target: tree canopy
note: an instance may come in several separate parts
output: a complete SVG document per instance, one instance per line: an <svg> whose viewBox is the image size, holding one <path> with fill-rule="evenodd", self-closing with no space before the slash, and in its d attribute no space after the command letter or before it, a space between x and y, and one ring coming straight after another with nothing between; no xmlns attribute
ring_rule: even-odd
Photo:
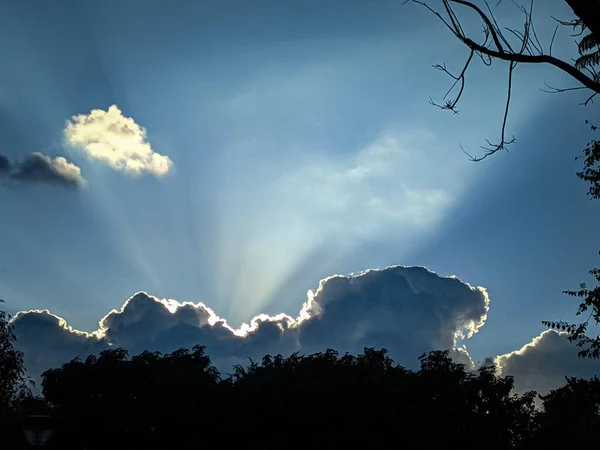
<svg viewBox="0 0 600 450"><path fill-rule="evenodd" d="M12 327L10 323L10 316L4 311L0 310L0 444L5 439L10 438L17 419L17 409L20 401L29 394L26 374L23 359L23 354L14 348L15 337L12 331ZM0 304L5 302L0 299Z"/></svg>
<svg viewBox="0 0 600 450"><path fill-rule="evenodd" d="M1 379L3 396L2 448L29 449L23 430L31 417L46 416L53 429L45 449L163 448L194 449L211 445L279 448L283 445L311 446L317 448L351 446L373 447L394 445L410 449L450 447L508 449L537 449L549 444L590 443L599 437L600 380L568 378L565 385L542 396L533 391L516 393L512 376L499 376L493 364L470 369L452 360L448 351L432 351L419 357L419 369L411 370L395 363L385 349L365 348L361 355L341 354L332 349L314 354L266 355L260 360L237 365L227 374L220 374L201 345L164 354L146 351L131 357L125 349L113 348L82 359L77 358L42 374L42 396L35 397L28 393L21 355L12 348L13 339L6 313L1 313L3 345L0 362L6 375Z"/></svg>
<svg viewBox="0 0 600 450"><path fill-rule="evenodd" d="M383 349L366 348L360 355L340 354L333 350L307 355L267 355L260 361L236 366L230 375L222 376L212 365L202 346L196 346L190 351L183 349L167 354L145 352L130 358L123 349L112 349L82 360L76 359L43 374L44 401L55 420L55 430L46 447L63 449L146 448L203 448L210 445L279 448L283 445L311 446L317 448L351 446L398 446L404 448L436 448L443 447L513 449L539 449L540 443L583 442L596 435L600 399L597 380L568 379L566 385L538 399L541 407L536 409L536 392L514 393L512 376L498 376L493 365L470 370L452 360L447 351L434 351L421 355L419 370L410 370L394 363Z"/></svg>

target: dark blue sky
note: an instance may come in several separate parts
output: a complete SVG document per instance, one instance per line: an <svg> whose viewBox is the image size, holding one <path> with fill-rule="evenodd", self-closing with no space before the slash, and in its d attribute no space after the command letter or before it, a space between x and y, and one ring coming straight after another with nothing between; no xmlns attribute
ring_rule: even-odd
<svg viewBox="0 0 600 450"><path fill-rule="evenodd" d="M583 122L599 115L597 106L579 107L583 94L548 95L539 91L544 83L568 85L570 80L548 67L518 67L508 128L518 139L509 151L477 164L468 161L458 144L472 150L499 133L507 69L500 64L473 69L459 115L446 114L428 104L428 97L441 98L449 80L430 66L443 61L459 69L466 52L424 9L398 1L216 1L1 2L0 9L0 58L0 132L3 154L19 162L35 151L53 158L63 156L79 167L88 187L77 191L46 185L1 189L0 293L11 310L48 309L76 328L92 332L101 317L140 289L161 298L203 302L236 327L261 312L295 314L322 277L396 265L423 265L441 275L457 275L462 281L487 288L492 302L487 324L466 344L474 360L519 349L542 331L540 319L571 318L577 305L560 291L577 287L597 260L598 207L586 198L586 185L574 176L581 164L573 159L593 136ZM169 158L174 163L165 177L148 171L135 175L65 141L65 125L71 117L113 105L147 131L147 141L155 153ZM541 4L540 17L548 19L548 12L568 13L560 1ZM575 48L565 30L555 52L569 56ZM521 24L519 14L508 7L499 12L499 18ZM550 23L542 21L540 34L547 37Z"/></svg>

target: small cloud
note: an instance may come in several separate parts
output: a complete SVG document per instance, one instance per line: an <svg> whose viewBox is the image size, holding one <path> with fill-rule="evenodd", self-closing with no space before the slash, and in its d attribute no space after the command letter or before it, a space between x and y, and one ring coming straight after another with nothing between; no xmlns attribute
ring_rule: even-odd
<svg viewBox="0 0 600 450"><path fill-rule="evenodd" d="M31 154L21 163L17 163L11 162L5 155L0 155L0 180L4 179L10 182L23 185L32 184L44 184L59 185L68 188L76 189L85 187L87 184L86 180L82 177L80 168L74 164L69 162L63 157L52 158L36 152Z"/></svg>
<svg viewBox="0 0 600 450"><path fill-rule="evenodd" d="M565 384L565 376L584 378L589 378L595 375L600 375L600 363L596 360L587 359L578 357L579 348L573 343L569 341L566 333L560 333L553 330L546 330L520 349L504 355L499 356L494 360L502 375L511 375L515 377L515 387L517 391L522 392L529 390L535 390L541 393L546 393Z"/></svg>
<svg viewBox="0 0 600 450"><path fill-rule="evenodd" d="M64 134L67 142L75 147L83 150L90 158L102 161L112 168L135 175L139 175L144 172L150 173L157 177L161 177L167 174L174 164L169 157L155 152L147 141L146 129L137 124L132 118L123 116L122 112L116 105L111 105L107 111L95 109L88 114L82 114L74 116L67 122Z"/></svg>

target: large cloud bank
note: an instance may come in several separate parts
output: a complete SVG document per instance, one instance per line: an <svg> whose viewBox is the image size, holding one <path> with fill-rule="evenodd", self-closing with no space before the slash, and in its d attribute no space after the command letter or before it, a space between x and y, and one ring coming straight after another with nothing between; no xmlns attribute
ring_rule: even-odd
<svg viewBox="0 0 600 450"><path fill-rule="evenodd" d="M441 277L425 268L395 266L380 270L370 270L355 276L333 276L321 281L316 292L310 292L297 317L282 314L275 316L261 315L235 330L206 305L159 299L140 291L126 301L120 310L110 311L99 323L99 328L90 334L71 329L64 320L46 311L21 312L14 317L13 322L18 347L24 352L28 370L34 378L49 367L56 367L77 356L82 357L109 348L122 347L135 354L145 350L165 352L198 344L205 345L215 365L227 374L235 363L247 363L247 357L258 358L267 353L289 354L295 351L310 353L332 348L342 352L360 352L365 347L386 347L397 362L415 368L419 354L435 349L454 349L453 355L462 362L471 363L467 352L455 348L458 339L468 339L485 324L489 307L489 299L485 288L471 286L454 277ZM529 377L522 388L535 387L542 390L561 385L565 375L592 375L597 368L597 363L577 360L577 349L565 345L566 338L556 333L544 333L538 340L517 352L496 358L502 373L514 374L518 380L525 375ZM564 354L562 360L556 358L556 352Z"/></svg>
<svg viewBox="0 0 600 450"><path fill-rule="evenodd" d="M13 162L7 156L0 154L0 182L7 183L12 186L21 186L37 184L55 185L75 189L81 188L87 185L86 180L82 177L80 168L63 157L52 158L37 152L29 154L22 162Z"/></svg>
<svg viewBox="0 0 600 450"><path fill-rule="evenodd" d="M82 114L74 116L67 122L64 132L67 142L77 149L81 150L91 159L105 163L111 168L136 175L146 172L158 177L166 175L173 166L173 162L169 157L155 152L148 141L146 129L137 124L132 118L123 116L122 111L115 105L111 105L108 110L94 109L88 114Z"/></svg>

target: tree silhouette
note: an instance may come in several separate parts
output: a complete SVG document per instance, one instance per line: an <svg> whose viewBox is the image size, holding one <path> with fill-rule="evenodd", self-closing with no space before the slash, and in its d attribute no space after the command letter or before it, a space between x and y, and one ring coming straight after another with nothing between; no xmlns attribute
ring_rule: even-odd
<svg viewBox="0 0 600 450"><path fill-rule="evenodd" d="M13 333L11 324L9 323L10 317L5 311L0 311L0 405L4 408L11 408L27 389L27 380L24 366L22 353L14 349L15 337ZM0 304L5 302L0 299Z"/></svg>
<svg viewBox="0 0 600 450"><path fill-rule="evenodd" d="M130 359L124 350L113 349L84 361L77 359L43 374L43 390L58 423L51 448L105 448L110 445L128 448L163 447L186 449L205 447L209 445L280 447L288 443L323 448L363 445L369 448L393 444L406 448L430 448L459 445L463 448L524 448L536 429L533 392L522 395L514 394L512 377L497 377L494 367L483 367L474 372L452 361L448 352L438 351L421 356L419 370L412 371L394 363L387 355L387 350L367 348L360 355L340 354L333 350L307 355L293 354L287 357L266 355L260 362L251 361L247 366L236 366L228 377L223 378L212 366L202 347L196 347L190 352L182 349L167 355L145 352Z"/></svg>
<svg viewBox="0 0 600 450"><path fill-rule="evenodd" d="M190 351L183 349L167 354L144 352L130 359L124 349L112 349L101 352L98 357L90 356L84 361L76 358L60 368L47 371L42 375L44 396L52 406L57 422L53 443L61 448L80 448L85 444L88 449L105 448L119 442L132 448L148 446L166 447L200 443L203 434L197 432L197 424L204 423L209 429L216 426L220 405L214 396L218 393L219 375L204 352L204 347L196 346Z"/></svg>
<svg viewBox="0 0 600 450"><path fill-rule="evenodd" d="M543 411L538 418L539 427L533 439L541 448L551 446L555 447L567 444L574 447L587 444L597 443L600 438L600 380L595 377L590 380L567 378L567 383L563 387L553 390L548 394L540 397L543 401Z"/></svg>
<svg viewBox="0 0 600 450"><path fill-rule="evenodd" d="M4 311L0 310L0 443L15 445L15 440L18 439L14 434L14 430L17 425L17 412L21 401L29 394L28 381L25 370L23 360L23 354L14 348L15 337L13 333L9 315ZM0 299L0 304L5 302Z"/></svg>
<svg viewBox="0 0 600 450"><path fill-rule="evenodd" d="M588 314L583 322L576 324L563 321L542 321L543 324L558 331L567 333L569 340L576 343L580 347L579 356L595 359L600 358L600 334L593 338L587 337L588 327L591 320L597 326L600 322L600 269L594 268L589 272L596 282L596 287L588 288L587 284L582 283L579 290L568 290L563 292L569 296L581 299L576 315ZM588 194L591 199L600 199L600 141L594 140L584 149L584 165L583 170L577 173L578 177L590 184ZM597 132L598 128L591 124L592 130Z"/></svg>

